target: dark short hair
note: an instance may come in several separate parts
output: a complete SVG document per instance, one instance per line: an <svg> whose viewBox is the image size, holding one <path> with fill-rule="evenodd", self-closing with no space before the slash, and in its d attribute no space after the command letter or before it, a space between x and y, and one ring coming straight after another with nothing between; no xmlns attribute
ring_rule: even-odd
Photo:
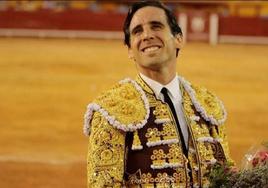
<svg viewBox="0 0 268 188"><path fill-rule="evenodd" d="M153 0L155 1L149 0L151 1L146 1L136 2L130 7L126 18L125 20L123 29L124 33L124 42L129 48L130 46L130 31L129 29L131 21L136 11L137 11L142 8L147 6L151 6L163 9L165 12L166 18L171 31L174 36L178 34L182 34L181 28L179 26L176 18L174 14L164 5L159 1Z"/></svg>

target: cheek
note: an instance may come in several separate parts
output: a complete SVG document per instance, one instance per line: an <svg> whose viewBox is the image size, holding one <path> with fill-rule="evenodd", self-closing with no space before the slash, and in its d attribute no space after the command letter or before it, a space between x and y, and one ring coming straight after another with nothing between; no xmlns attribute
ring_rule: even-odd
<svg viewBox="0 0 268 188"><path fill-rule="evenodd" d="M165 45L165 46L170 44L171 38L171 36L167 34L159 33L156 35L155 35L159 42L163 44L161 45Z"/></svg>
<svg viewBox="0 0 268 188"><path fill-rule="evenodd" d="M139 37L133 37L131 41L132 48L137 48L138 49L141 43L141 41Z"/></svg>

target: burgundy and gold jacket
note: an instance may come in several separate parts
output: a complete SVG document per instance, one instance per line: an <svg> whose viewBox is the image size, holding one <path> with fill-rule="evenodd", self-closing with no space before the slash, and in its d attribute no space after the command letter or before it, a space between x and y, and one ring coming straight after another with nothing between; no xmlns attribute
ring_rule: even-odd
<svg viewBox="0 0 268 188"><path fill-rule="evenodd" d="M181 77L178 77L183 100L182 105L189 132L188 149L186 153L182 153L181 141L175 121L169 106L165 103L157 99L150 87L138 76L136 80L126 79L121 81L111 89L103 93L92 103L88 105L85 116L84 133L89 136L88 161L87 169L88 177L88 188L118 187L144 187L148 188L159 187L171 187L175 188L186 187L208 187L209 183L207 175L210 170L211 166L217 162L232 162L229 156L229 150L226 136L224 123L226 119L226 112L221 101L214 95L204 88L195 86L191 84Z"/></svg>

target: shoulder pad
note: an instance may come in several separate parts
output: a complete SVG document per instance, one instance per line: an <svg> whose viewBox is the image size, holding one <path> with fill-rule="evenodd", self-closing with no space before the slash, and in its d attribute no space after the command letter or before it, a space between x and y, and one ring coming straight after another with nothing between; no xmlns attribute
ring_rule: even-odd
<svg viewBox="0 0 268 188"><path fill-rule="evenodd" d="M133 80L127 78L127 79L121 81L109 90L104 92L98 97L97 97L95 101L87 106L87 110L85 114L84 121L84 132L87 136L90 131L90 122L92 118L94 111L100 112L107 120L112 126L121 130L126 131L134 131L143 127L146 123L149 117L149 103L144 92L140 86Z"/></svg>
<svg viewBox="0 0 268 188"><path fill-rule="evenodd" d="M205 120L209 122L214 125L221 125L225 122L227 117L227 113L221 100L218 99L218 97L203 87L194 86L183 78L180 77L180 81L181 81L184 88L189 95L193 104L195 108Z"/></svg>

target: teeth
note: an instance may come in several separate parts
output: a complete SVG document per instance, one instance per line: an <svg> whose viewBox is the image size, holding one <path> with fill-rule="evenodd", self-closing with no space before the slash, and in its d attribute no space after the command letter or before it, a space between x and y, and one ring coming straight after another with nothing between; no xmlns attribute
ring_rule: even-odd
<svg viewBox="0 0 268 188"><path fill-rule="evenodd" d="M159 49L159 47L155 46L147 48L146 49L145 47L144 52L149 52L154 51Z"/></svg>

